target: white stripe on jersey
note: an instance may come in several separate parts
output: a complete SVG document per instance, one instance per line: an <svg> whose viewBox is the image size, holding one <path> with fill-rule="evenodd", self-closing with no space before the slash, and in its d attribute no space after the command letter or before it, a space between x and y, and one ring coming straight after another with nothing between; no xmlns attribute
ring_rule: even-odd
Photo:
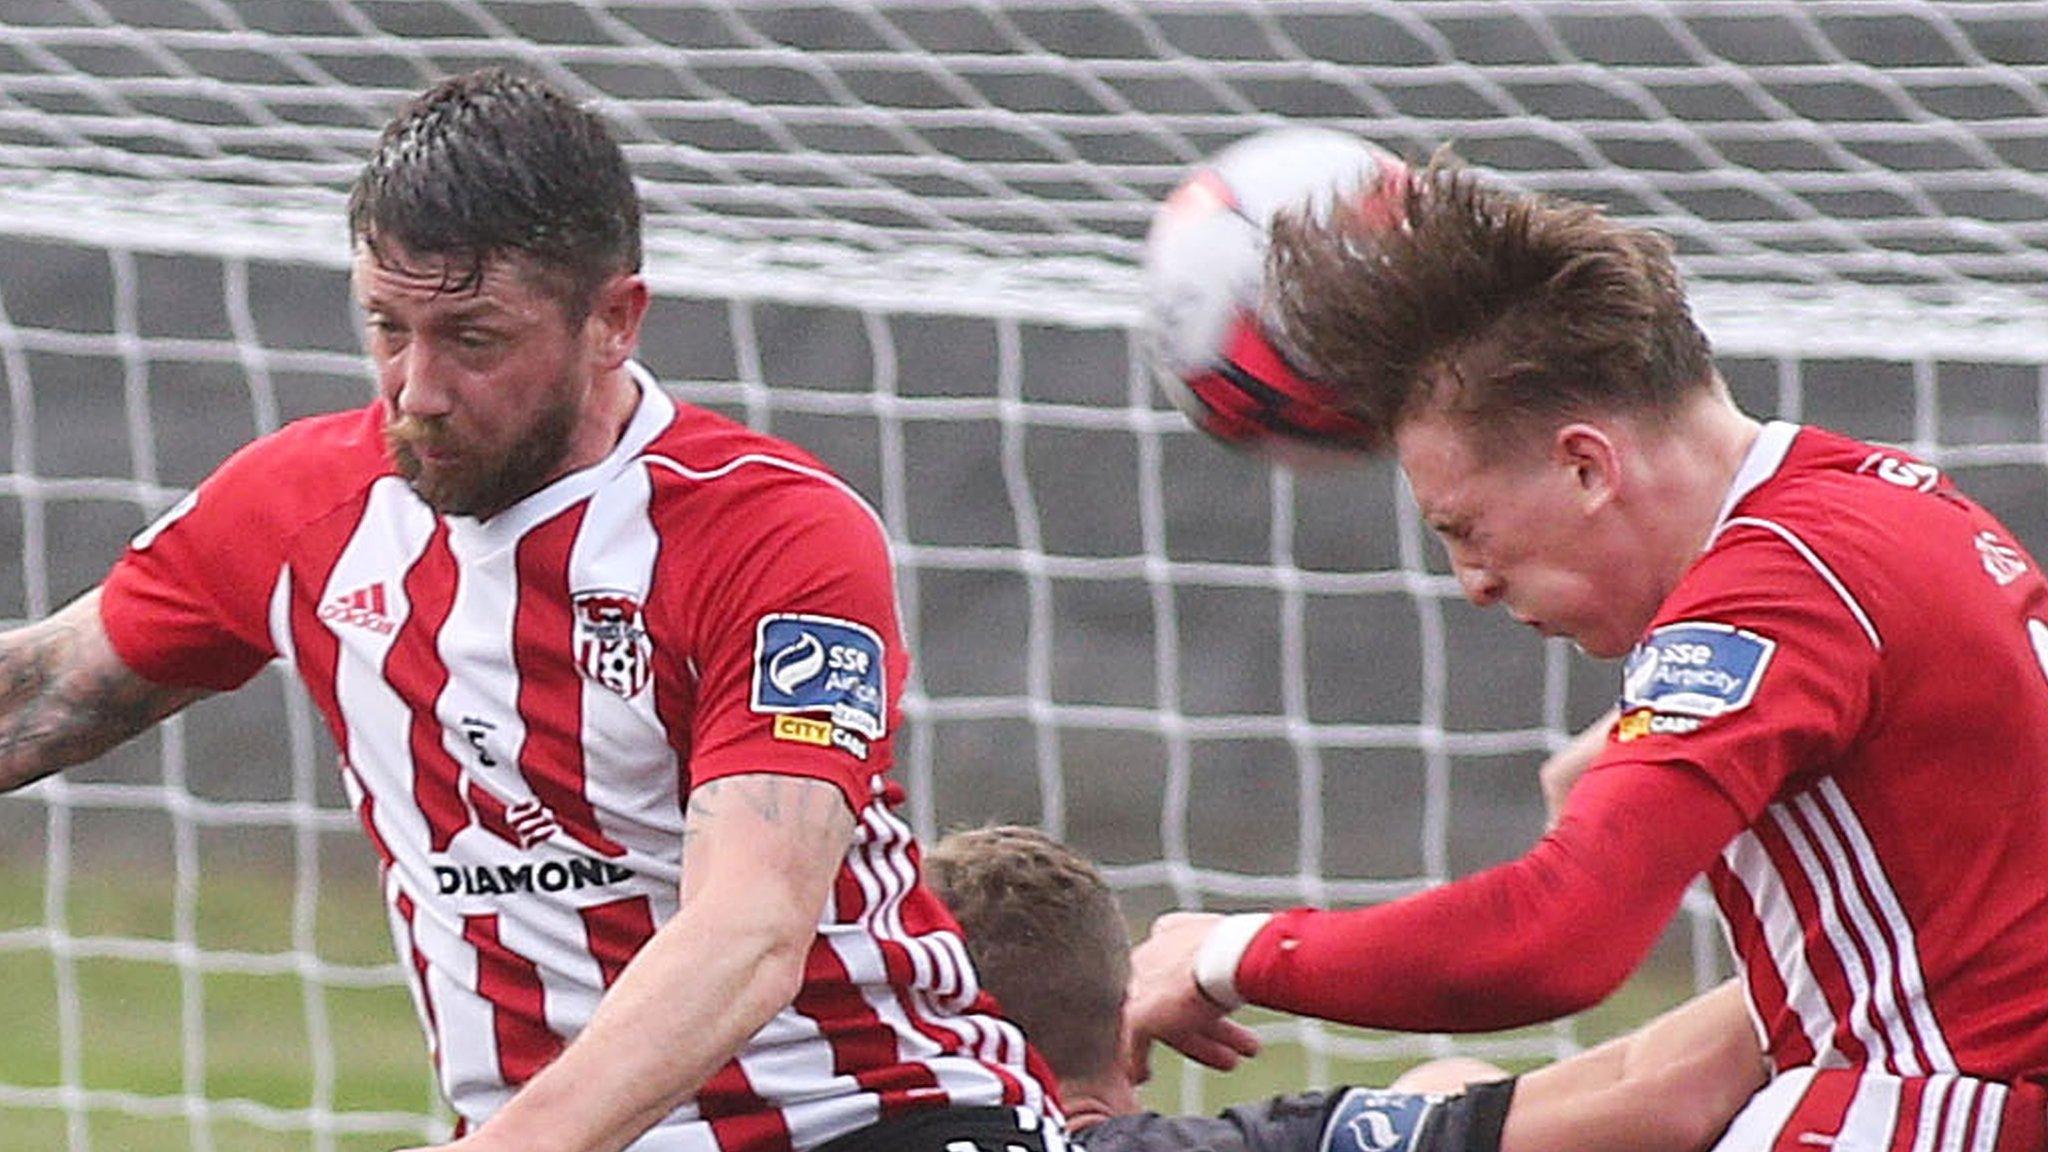
<svg viewBox="0 0 2048 1152"><path fill-rule="evenodd" d="M516 698L519 679L514 660L513 627L517 609L516 576L517 552L473 520L457 518L448 521L447 547L458 573L445 622L432 639L433 648L448 678L433 706L443 749L459 768L455 786L467 809L470 786L501 800L508 807L538 803L519 768L519 753L527 741L523 716L502 703ZM484 718L491 726L484 756L466 740L465 718ZM471 822L456 837L486 835Z"/></svg>
<svg viewBox="0 0 2048 1152"><path fill-rule="evenodd" d="M902 946L919 975L918 987L975 988L966 998L970 1002L979 989L968 972L954 971L941 980L936 975L940 965L927 950L928 940L908 933L900 919L901 904L912 890L913 873L908 860L909 833L906 826L876 800L861 815L864 836L847 863L870 899L861 920L869 936L834 938L835 950L852 970L879 969L884 962L880 951L884 940ZM965 1051L973 1054L980 1032L971 1018L931 1005L927 993L913 992L900 1005L895 997L867 996L868 1003L903 1037L906 1047L915 1045L939 1085L954 1102L965 1105L1001 1103L1005 1086L994 1072L970 1059L938 1057L939 1043L918 1027L948 1032L962 1041ZM923 1020L914 1019L910 1013L922 1013Z"/></svg>
<svg viewBox="0 0 2048 1152"><path fill-rule="evenodd" d="M750 1051L741 1063L749 1084L756 1095L767 1098L790 1094L805 1085L822 1082L849 1091L852 1083L830 1072L785 1074L803 1060L823 1055L829 1070L830 1052L803 1052L825 1044L817 1020L789 1009L776 1013L755 1035ZM764 1075L755 1076L757 1063Z"/></svg>
<svg viewBox="0 0 2048 1152"><path fill-rule="evenodd" d="M1736 981L1741 992L1745 1013L1760 1052L1768 1052L1770 1044L1770 1032L1756 1001L1756 989L1747 978ZM1721 929L1724 946L1728 955L1735 958L1738 965L1742 964L1743 958L1735 937L1733 924L1726 914L1715 917Z"/></svg>
<svg viewBox="0 0 2048 1152"><path fill-rule="evenodd" d="M1864 1150L1875 1152L1889 1148L1897 1125L1903 1086L1899 1079L1889 1076L1866 1076L1860 1079L1843 1118L1834 1146L1845 1152Z"/></svg>
<svg viewBox="0 0 2048 1152"><path fill-rule="evenodd" d="M649 513L652 483L645 469L634 467L592 496L568 557L569 588L576 593L605 590L625 593L643 607L656 596L652 587L660 543ZM635 864L670 890L680 883L683 806L678 800L680 768L665 735L662 744L670 752L657 762L636 763L631 779L618 779L609 773L585 773L584 788L602 833L645 858ZM615 734L635 727L663 733L651 687L627 699L591 677L582 678L583 721L581 736L586 764L618 762ZM656 861L673 864L668 868L643 867ZM650 779L662 784L649 788Z"/></svg>
<svg viewBox="0 0 2048 1152"><path fill-rule="evenodd" d="M347 729L346 759L362 777L359 781L370 794L387 799L372 806L371 820L386 845L428 843L427 820L415 805L388 802L390 797L409 797L413 793L410 708L385 679L382 670L398 634L360 630L340 647L333 692ZM364 585L385 582L388 600L387 616L396 621L410 618L401 576L418 560L435 532L436 518L398 477L382 477L371 486L361 520L382 530L374 533L357 530L342 550L317 601L323 605ZM404 875L406 889L413 892L431 891L429 875Z"/></svg>
<svg viewBox="0 0 2048 1152"><path fill-rule="evenodd" d="M1870 1065L1909 1077L1956 1070L1955 1061L1927 1000L1915 937L1856 811L1836 782L1827 780L1790 801L1770 806L1766 812L1785 839L1801 875L1814 892L1822 930L1851 996L1843 1023L1867 1049ZM1814 1039L1824 1017L1831 1034L1836 1020L1805 950L1803 932L1775 864L1752 833L1744 832L1723 853L1725 863L1747 889L1774 964L1787 989L1787 999L1824 1066L1833 1042Z"/></svg>
<svg viewBox="0 0 2048 1152"><path fill-rule="evenodd" d="M288 563L280 566L268 605L268 626L277 660L293 667L296 663L296 646L291 629L291 590L293 571Z"/></svg>
<svg viewBox="0 0 2048 1152"><path fill-rule="evenodd" d="M1829 1073L1834 1076L1854 1076L1853 1088L1845 1104L1831 1100L1841 1081L1812 1098L1819 1069L1804 1066L1775 1077L1746 1104L1714 1146L1714 1152L1767 1152L1779 1148L1805 1147L1850 1152L1995 1152L2008 1090L2001 1084L1950 1074L1908 1078L1872 1069ZM1910 1127L1904 1125L1909 1110L1915 1115ZM1838 1123L1832 1110L1842 1108Z"/></svg>
<svg viewBox="0 0 2048 1152"><path fill-rule="evenodd" d="M782 1117L794 1146L802 1149L875 1122L880 1116L878 1097L862 1090L851 1076L834 1074L834 1051L814 1021L786 1008L744 1050L738 1060L755 1095L767 1100L783 1100ZM802 1040L789 1036L798 1029L807 1034Z"/></svg>
<svg viewBox="0 0 2048 1152"><path fill-rule="evenodd" d="M1772 1079L1745 1104L1713 1147L1713 1152L1764 1152L1771 1149L1809 1087L1817 1071L1809 1066L1790 1070Z"/></svg>
<svg viewBox="0 0 2048 1152"><path fill-rule="evenodd" d="M1943 1118L1943 1131L1939 1152L1963 1152L1968 1137L1971 1113L1978 1100L1981 1082L1965 1077L1958 1077Z"/></svg>
<svg viewBox="0 0 2048 1152"><path fill-rule="evenodd" d="M601 968L587 946L585 927L576 909L539 903L516 916L500 914L497 919L498 942L511 954L533 963L540 983L546 1027L558 1037L573 1038L585 1026L595 1010L604 986Z"/></svg>
<svg viewBox="0 0 2048 1152"><path fill-rule="evenodd" d="M988 1063L1007 1068L1025 1091L1024 1104L1037 1111L1051 1107L1034 1080L1023 1072L1027 1048L1020 1028L998 1017L964 1012L981 991L963 944L954 933L929 933L913 937L906 931L900 917L902 899L914 881L914 869L908 856L913 832L896 814L879 805L870 805L874 824L887 830L888 864L899 873L901 892L885 909L889 936L912 946L928 957L931 967L942 976L929 993L920 993L918 998L932 1002L926 1009L971 1043L971 1050Z"/></svg>
<svg viewBox="0 0 2048 1152"><path fill-rule="evenodd" d="M1994 1152L1999 1134L2003 1110L2009 1090L2006 1085L1993 1082L1983 1082L1977 1123L1972 1144L1972 1152Z"/></svg>
<svg viewBox="0 0 2048 1152"><path fill-rule="evenodd" d="M914 891L915 871L909 857L910 834L908 828L878 805L870 804L865 821L880 833L875 846L881 850L876 860L886 880L887 896L875 915L884 938L903 943L914 959L920 978L917 984L939 1003L962 1008L972 997L971 989L964 1001L959 994L971 984L968 976L953 963L953 955L935 947L930 936L910 934L901 919L903 901Z"/></svg>
<svg viewBox="0 0 2048 1152"><path fill-rule="evenodd" d="M1867 910L1857 919L1861 903L1853 876L1836 876L1828 865L1842 863L1834 856L1823 862L1791 807L1781 803L1771 805L1767 812L1782 832L1815 895L1821 925L1850 991L1850 1002L1844 1012L1848 1029L1864 1047L1870 1066L1913 1076L1922 1071L1913 1057L1910 1040L1891 1033L1898 1022L1895 1007L1886 1019L1886 1034L1879 1034L1873 1026L1873 982L1855 938L1843 922L1842 909L1847 906L1859 929L1870 924ZM1815 835L1824 834L1820 816L1809 795L1801 795L1791 803L1815 825ZM1873 925L1863 940L1874 956L1883 954L1883 941L1868 938L1877 934ZM1881 979L1876 994L1889 999L1889 979ZM1879 961L1880 976L1889 976L1890 962Z"/></svg>
<svg viewBox="0 0 2048 1152"><path fill-rule="evenodd" d="M414 961L415 933L411 920L401 911L401 892L391 871L386 868L379 882L386 902L387 917L398 961L413 1001L417 1019L429 1050L429 1058L439 1075L442 1071L440 1034L437 1027L433 1026L433 1006ZM351 792L355 792L352 774L344 773L344 780Z"/></svg>
<svg viewBox="0 0 2048 1152"><path fill-rule="evenodd" d="M1914 1143L1911 1152L1938 1152L1948 1095L1955 1087L1957 1077L1950 1074L1938 1074L1930 1078L1922 1093Z"/></svg>
<svg viewBox="0 0 2048 1152"><path fill-rule="evenodd" d="M969 1052L1007 1070L1023 1092L1022 1105L1034 1111L1051 1112L1058 1106L1043 1093L1041 1085L1025 1071L1027 1047L1020 1029L1008 1020L985 1014L965 1012L982 991L963 943L955 933L927 933L910 941L931 953L933 967L947 974L936 994L919 993L920 1005L970 1043ZM909 883L913 870L908 856L913 835L908 825L895 813L878 805L873 808L877 824L889 830L890 860ZM963 1076L970 1073L977 1077L993 1076L992 1072L958 1056L943 1063L945 1067L956 1066ZM900 940L906 936L900 920L900 900L891 905L892 929ZM953 1088L955 1077L944 1075L940 1061L933 1066L942 1069L941 1082L960 1097L960 1091ZM1003 1087L998 1077L997 1101Z"/></svg>
<svg viewBox="0 0 2048 1152"><path fill-rule="evenodd" d="M413 940L428 961L426 989L440 1034L440 1075L444 1094L459 1111L478 1123L509 1099L511 1092L502 1085L496 1026L497 1014L492 1005L473 990L478 982L478 955L462 937L460 924L450 924L434 914L435 908L415 902L417 910L412 922Z"/></svg>
<svg viewBox="0 0 2048 1152"><path fill-rule="evenodd" d="M869 804L860 821L868 833L858 857L858 868L873 876L884 896L867 909L866 920L878 946L886 942L901 946L919 977L904 1009L893 1009L892 1015L901 1015L919 1036L918 1025L950 1033L967 1054L975 1054L975 1042L982 1032L971 1018L938 1008L937 1004L965 1005L965 1000L953 1000L957 989L974 983L968 972L944 972L949 958L930 949L928 939L911 935L903 926L903 900L912 893L915 876L909 862L909 828L879 804ZM958 1064L949 1077L947 1065L932 1059L932 1069L948 1095L960 1103L1001 1103L1001 1077L971 1061ZM908 1013L917 1013L925 1019L911 1019ZM941 988L955 994L935 994ZM926 1043L939 1044L926 1036Z"/></svg>
<svg viewBox="0 0 2048 1152"><path fill-rule="evenodd" d="M1841 902L1865 947L1843 955L1843 963L1862 969L1862 956L1870 956L1870 989L1875 996L1870 1007L1882 1025L1892 1051L1888 1060L1877 1061L1902 1076L1922 1076L1928 1072L1951 1072L1953 1066L1943 1066L1918 1044L1898 1001L1892 977L1902 970L1920 970L1911 952L1887 939L1863 897L1866 887L1873 894L1890 894L1890 879L1876 860L1852 856L1821 811L1824 804L1847 829L1855 825L1855 814L1837 786L1829 792L1830 781L1792 801L1808 823L1827 858L1827 870L1835 879ZM1923 1001L1910 1005L1925 1014ZM1908 986L1902 975L1897 986Z"/></svg>
<svg viewBox="0 0 2048 1152"><path fill-rule="evenodd" d="M1894 944L1893 956L1898 966L1899 986L1903 989L1912 1026L1919 1043L1919 1051L1931 1071L1958 1071L1957 1064L1928 1000L1916 936L1863 824L1838 783L1831 778L1823 780L1814 791L1834 816L1854 860L1853 871L1864 879Z"/></svg>
<svg viewBox="0 0 2048 1152"><path fill-rule="evenodd" d="M1848 609L1875 649L1883 651L1883 643L1868 614L1827 564L1792 530L1774 521L1756 517L1737 517L1727 521L1715 534L1715 539L1728 528L1740 525L1757 527L1772 533L1788 543L1824 580Z"/></svg>
<svg viewBox="0 0 2048 1152"><path fill-rule="evenodd" d="M1822 1067L1845 1063L1834 1047L1834 1019L1804 953L1804 926L1761 842L1751 830L1739 833L1723 852L1724 862L1746 891L1774 965L1785 988L1787 1006L1799 1017L1802 1031L1815 1053L1814 1062Z"/></svg>

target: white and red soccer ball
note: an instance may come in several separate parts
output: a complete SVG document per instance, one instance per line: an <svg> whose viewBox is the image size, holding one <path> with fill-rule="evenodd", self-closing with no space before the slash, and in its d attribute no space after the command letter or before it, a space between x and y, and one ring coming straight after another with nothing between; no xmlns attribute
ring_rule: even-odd
<svg viewBox="0 0 2048 1152"><path fill-rule="evenodd" d="M1262 132L1233 143L1197 166L1156 210L1143 253L1145 347L1164 392L1198 429L1229 445L1289 464L1322 463L1370 448L1370 435L1326 387L1299 372L1273 342L1259 318L1268 228L1278 210L1304 206L1317 213L1354 212L1375 227L1397 227L1402 215L1409 168L1391 153L1355 137L1326 128L1292 127Z"/></svg>

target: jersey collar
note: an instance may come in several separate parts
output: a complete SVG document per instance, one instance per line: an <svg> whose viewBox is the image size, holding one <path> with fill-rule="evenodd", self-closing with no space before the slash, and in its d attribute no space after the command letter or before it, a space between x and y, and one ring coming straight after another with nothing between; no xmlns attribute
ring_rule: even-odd
<svg viewBox="0 0 2048 1152"><path fill-rule="evenodd" d="M1712 530L1706 537L1709 542L1716 539L1738 503L1751 492L1773 476L1782 465L1800 429L1798 424L1776 420L1765 423L1741 463L1721 506Z"/></svg>

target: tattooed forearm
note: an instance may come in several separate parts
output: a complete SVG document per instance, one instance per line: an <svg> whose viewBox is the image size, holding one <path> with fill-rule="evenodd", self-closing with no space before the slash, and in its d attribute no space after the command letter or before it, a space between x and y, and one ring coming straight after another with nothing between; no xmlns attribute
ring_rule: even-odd
<svg viewBox="0 0 2048 1152"><path fill-rule="evenodd" d="M102 753L205 694L202 690L165 687L149 682L128 669L114 651L100 622L95 590L43 621L0 636L0 790L12 789Z"/></svg>

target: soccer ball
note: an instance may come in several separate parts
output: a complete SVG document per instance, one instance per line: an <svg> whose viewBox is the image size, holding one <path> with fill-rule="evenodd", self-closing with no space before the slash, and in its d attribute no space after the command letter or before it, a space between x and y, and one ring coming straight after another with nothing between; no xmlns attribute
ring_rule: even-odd
<svg viewBox="0 0 2048 1152"><path fill-rule="evenodd" d="M1366 426L1342 411L1326 388L1295 370L1269 337L1259 318L1268 225L1280 209L1309 204L1314 211L1355 210L1376 224L1391 227L1399 221L1408 168L1393 154L1348 134L1326 129L1293 127L1263 132L1235 142L1197 166L1155 211L1144 247L1144 348L1163 391L1197 428L1228 445L1291 465L1322 464L1354 457L1372 445Z"/></svg>

